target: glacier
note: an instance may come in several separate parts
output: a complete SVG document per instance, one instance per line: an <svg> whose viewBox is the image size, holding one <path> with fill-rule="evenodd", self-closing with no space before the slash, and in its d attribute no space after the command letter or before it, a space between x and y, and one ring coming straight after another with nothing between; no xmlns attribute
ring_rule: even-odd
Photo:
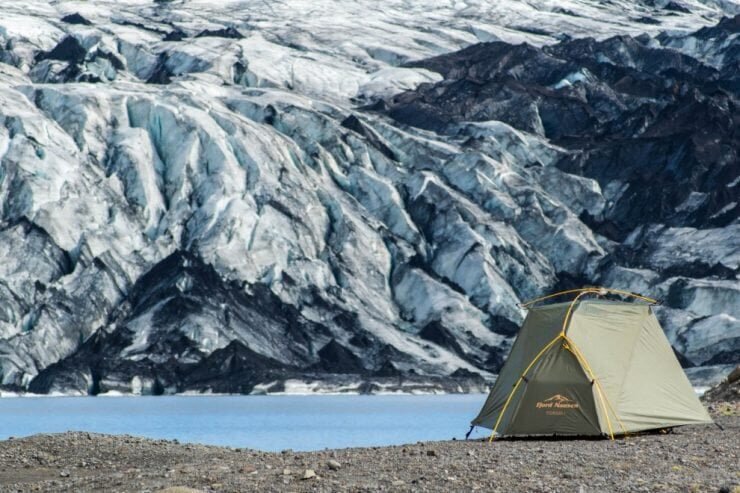
<svg viewBox="0 0 740 493"><path fill-rule="evenodd" d="M657 311L682 362L703 374L740 362L740 251L738 133L740 3L713 0L651 1L482 2L355 1L225 2L179 1L23 2L1 1L0 38L0 389L67 394L212 392L281 393L295 388L338 389L366 392L482 390L497 373L525 313L516 304L557 288L596 283L649 294L665 301ZM678 145L690 134L694 148Z"/></svg>

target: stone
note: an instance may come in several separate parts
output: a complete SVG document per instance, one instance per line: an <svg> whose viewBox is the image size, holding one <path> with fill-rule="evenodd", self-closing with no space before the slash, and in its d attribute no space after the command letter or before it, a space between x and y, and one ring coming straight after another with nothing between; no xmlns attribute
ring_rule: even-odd
<svg viewBox="0 0 740 493"><path fill-rule="evenodd" d="M201 490L183 486L174 486L154 491L156 493L203 493L203 491Z"/></svg>
<svg viewBox="0 0 740 493"><path fill-rule="evenodd" d="M337 461L332 459L333 460L329 460L327 463L328 468L332 470L339 470L341 467L341 463Z"/></svg>
<svg viewBox="0 0 740 493"><path fill-rule="evenodd" d="M302 479L305 480L311 479L316 477L316 473L315 472L313 469L306 469L303 474Z"/></svg>

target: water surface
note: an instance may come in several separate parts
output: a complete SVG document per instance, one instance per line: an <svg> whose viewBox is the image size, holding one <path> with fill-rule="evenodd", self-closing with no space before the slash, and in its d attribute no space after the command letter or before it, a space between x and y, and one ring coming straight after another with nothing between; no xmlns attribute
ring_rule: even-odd
<svg viewBox="0 0 740 493"><path fill-rule="evenodd" d="M127 434L154 438L175 439L186 442L251 448L272 451L287 449L300 450L400 444L429 440L461 439L486 398L483 394L469 395L391 395L369 396L346 395L328 396L256 396L60 397L0 398L0 439L43 433L71 431L85 431L113 434ZM485 436L485 430L477 429L471 437Z"/></svg>

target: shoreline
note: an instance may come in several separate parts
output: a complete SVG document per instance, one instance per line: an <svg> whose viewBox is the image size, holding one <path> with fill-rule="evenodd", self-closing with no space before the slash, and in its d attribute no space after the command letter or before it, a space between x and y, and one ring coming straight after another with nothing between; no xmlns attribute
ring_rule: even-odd
<svg viewBox="0 0 740 493"><path fill-rule="evenodd" d="M676 428L669 434L654 433L632 436L614 441L586 439L558 440L501 440L491 444L485 440L421 442L404 445L326 450L310 452L263 452L249 449L191 444L168 440L154 440L125 435L115 436L80 432L33 436L0 441L0 491L164 491L174 492L289 491L560 491L719 491L740 491L740 474L736 468L740 458L740 416L737 406L727 408L719 404L712 406L714 418L724 429L711 425L693 425Z"/></svg>

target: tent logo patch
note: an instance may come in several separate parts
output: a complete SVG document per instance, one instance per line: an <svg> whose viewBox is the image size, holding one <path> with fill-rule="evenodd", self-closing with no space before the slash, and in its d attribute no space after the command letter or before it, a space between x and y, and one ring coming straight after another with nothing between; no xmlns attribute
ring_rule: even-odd
<svg viewBox="0 0 740 493"><path fill-rule="evenodd" d="M556 394L546 399L536 403L536 408L545 410L546 414L553 415L563 415L565 411L579 408L580 407L578 403L567 397L560 394Z"/></svg>

